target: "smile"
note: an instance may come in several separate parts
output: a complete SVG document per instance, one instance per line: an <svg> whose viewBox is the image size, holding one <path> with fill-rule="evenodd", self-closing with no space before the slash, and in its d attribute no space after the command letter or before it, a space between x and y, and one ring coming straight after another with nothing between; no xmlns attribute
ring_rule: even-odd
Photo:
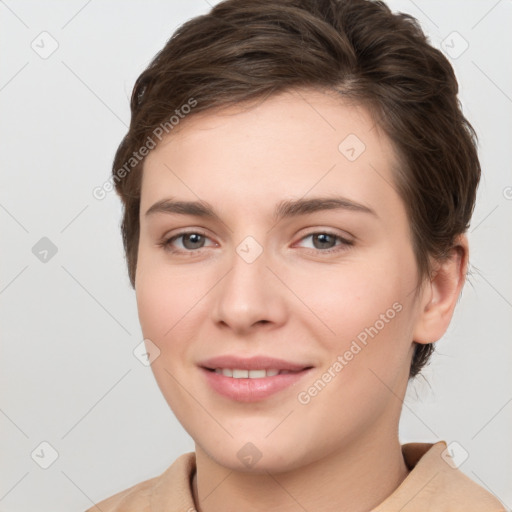
<svg viewBox="0 0 512 512"><path fill-rule="evenodd" d="M251 357L236 356L232 354L226 354L201 361L198 366L205 380L207 387L216 394L237 402L254 402L263 400L298 385L301 380L313 370L313 366L307 362L289 361L267 355L255 355Z"/></svg>

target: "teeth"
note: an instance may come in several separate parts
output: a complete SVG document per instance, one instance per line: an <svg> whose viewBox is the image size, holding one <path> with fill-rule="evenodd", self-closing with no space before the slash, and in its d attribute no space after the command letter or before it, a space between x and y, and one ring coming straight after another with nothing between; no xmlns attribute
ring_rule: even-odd
<svg viewBox="0 0 512 512"><path fill-rule="evenodd" d="M263 378L267 376L266 370L250 370L248 373L248 377L251 378Z"/></svg>
<svg viewBox="0 0 512 512"><path fill-rule="evenodd" d="M238 378L250 378L255 379L275 376L281 373L290 373L286 370L270 369L267 370L263 369L252 370L236 369L231 369L215 368L215 373L221 374L227 377Z"/></svg>

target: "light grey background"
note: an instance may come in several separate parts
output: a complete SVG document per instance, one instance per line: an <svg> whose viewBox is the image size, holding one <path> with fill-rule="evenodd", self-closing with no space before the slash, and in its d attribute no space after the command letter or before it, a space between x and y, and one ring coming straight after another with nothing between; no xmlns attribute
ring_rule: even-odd
<svg viewBox="0 0 512 512"><path fill-rule="evenodd" d="M150 371L131 353L142 340L134 296L127 277L119 227L121 216L120 202L113 191L102 202L92 197L92 189L108 179L113 155L129 124L129 98L135 79L178 26L191 17L208 12L210 5L205 1L26 1L0 0L2 58L0 66L0 156L1 162L0 213L2 236L0 285L1 345L0 370L0 418L1 438L0 511L56 512L87 509L95 502L164 471L180 453L193 450L193 443L175 419L160 392ZM457 456L470 455L459 468L512 507L512 302L511 243L512 197L512 68L510 64L512 1L401 0L388 2L391 7L416 16L434 44L449 54L460 82L464 111L479 134L481 162L484 174L470 232L472 278L466 286L447 334L438 343L433 362L408 390L400 430L401 442L447 440ZM57 254L48 253L43 263L33 252L44 258L44 236L57 247ZM41 443L49 443L59 456L46 470L39 466L52 462L52 448ZM57 42L57 50L46 56Z"/></svg>

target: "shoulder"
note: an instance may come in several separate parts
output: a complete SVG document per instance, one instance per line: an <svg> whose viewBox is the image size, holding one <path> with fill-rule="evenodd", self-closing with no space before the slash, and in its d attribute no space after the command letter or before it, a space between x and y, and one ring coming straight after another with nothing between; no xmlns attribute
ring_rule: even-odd
<svg viewBox="0 0 512 512"><path fill-rule="evenodd" d="M84 512L149 512L168 503L175 503L179 501L185 503L192 499L190 487L190 478L195 468L195 455L192 451L181 455L160 475L136 484L117 493L97 503Z"/></svg>
<svg viewBox="0 0 512 512"><path fill-rule="evenodd" d="M410 469L410 473L390 497L374 511L379 512L390 509L407 511L424 512L432 511L441 512L506 512L505 507L496 497L474 481L460 470L454 459L454 454L445 441L440 441L434 444L430 443L409 443L401 446L406 463Z"/></svg>
<svg viewBox="0 0 512 512"><path fill-rule="evenodd" d="M97 503L85 512L127 512L131 511L146 512L150 510L150 499L154 485L159 477L155 477L141 482L111 496Z"/></svg>
<svg viewBox="0 0 512 512"><path fill-rule="evenodd" d="M442 502L446 510L463 510L466 512L507 512L503 504L490 492L476 482L459 469L448 467L444 474L440 472L432 478L431 491L436 494L435 500Z"/></svg>

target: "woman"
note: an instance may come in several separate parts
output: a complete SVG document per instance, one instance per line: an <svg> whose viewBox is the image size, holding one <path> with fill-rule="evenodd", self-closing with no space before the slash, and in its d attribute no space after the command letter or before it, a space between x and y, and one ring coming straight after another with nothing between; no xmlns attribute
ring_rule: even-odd
<svg viewBox="0 0 512 512"><path fill-rule="evenodd" d="M380 511L505 510L496 498L458 470L453 447L444 442L400 444L397 430L407 383L421 371L450 322L466 276L469 254L466 233L473 210L480 172L473 128L460 112L455 74L443 54L430 46L414 18L393 13L380 1L227 0L181 26L136 82L131 99L132 123L115 156L112 179L125 208L122 231L131 283L134 288L149 361L161 391L179 421L195 441L195 451L181 456L161 475L116 494L88 510L110 511L265 510Z"/></svg>

